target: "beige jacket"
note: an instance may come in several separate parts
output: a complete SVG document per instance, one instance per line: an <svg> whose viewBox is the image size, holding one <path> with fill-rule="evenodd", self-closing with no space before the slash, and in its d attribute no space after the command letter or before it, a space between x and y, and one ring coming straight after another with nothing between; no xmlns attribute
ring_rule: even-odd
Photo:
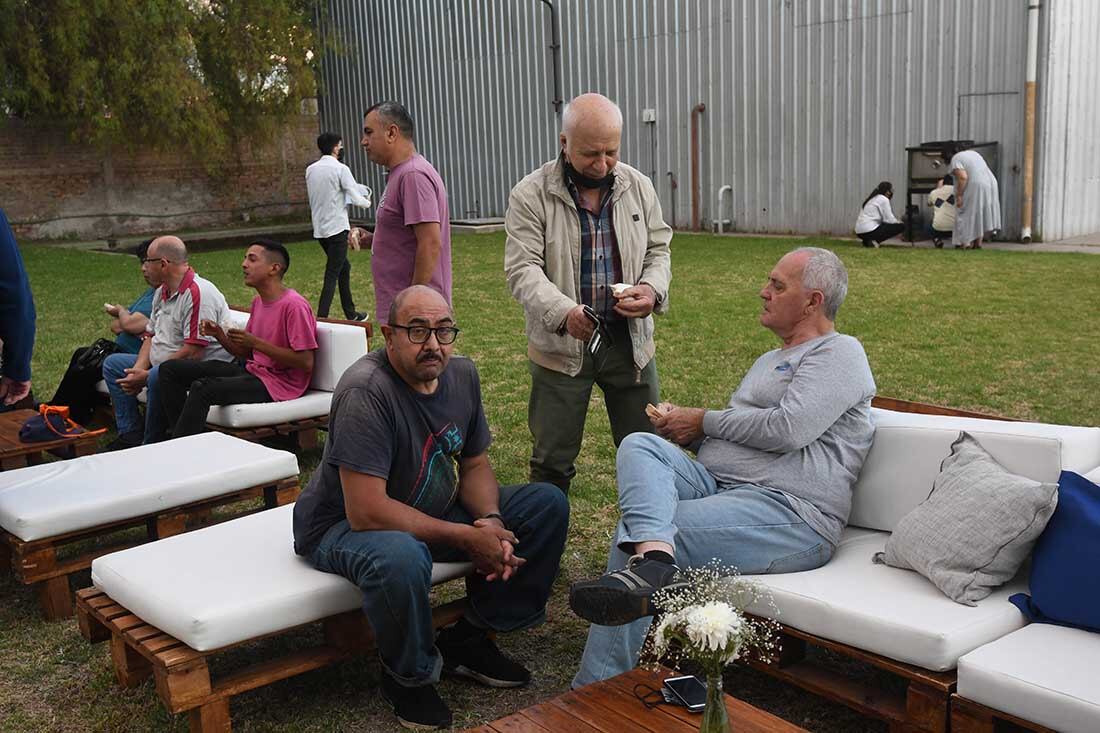
<svg viewBox="0 0 1100 733"><path fill-rule="evenodd" d="M580 303L580 221L576 205L566 185L560 156L526 176L512 189L505 218L506 234L504 269L512 295L525 307L529 359L542 366L574 377L581 369L585 344L569 335L558 332L570 310ZM667 312L672 229L664 221L652 181L635 169L620 162L615 167L613 225L620 253L624 283L652 285L657 295L656 313ZM655 355L653 316L628 320L636 368L643 369Z"/></svg>

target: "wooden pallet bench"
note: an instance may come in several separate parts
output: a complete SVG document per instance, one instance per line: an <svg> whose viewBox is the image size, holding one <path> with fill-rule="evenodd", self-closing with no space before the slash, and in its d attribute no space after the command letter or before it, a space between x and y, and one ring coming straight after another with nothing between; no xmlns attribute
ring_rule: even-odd
<svg viewBox="0 0 1100 733"><path fill-rule="evenodd" d="M208 424L208 428L242 439L252 441L261 441L267 439L277 439L282 438L290 441L295 450L307 450L316 448L319 442L318 431L328 429L329 415L323 415L317 417L288 421L273 425L245 428L234 428Z"/></svg>
<svg viewBox="0 0 1100 733"><path fill-rule="evenodd" d="M341 613L321 620L324 637L323 644L257 663L216 679L212 678L207 659L264 637L259 637L211 651L200 652L143 621L96 588L87 588L76 593L77 620L81 634L91 643L109 641L113 669L117 682L124 687L135 687L152 675L158 695L170 713L188 712L192 733L231 731L230 701L233 696L368 652L374 648L373 636L364 615L358 610ZM437 628L457 621L465 611L465 598L433 608L433 625ZM278 636L303 627L293 627L267 636Z"/></svg>
<svg viewBox="0 0 1100 733"><path fill-rule="evenodd" d="M769 662L751 661L750 666L771 676L848 707L864 715L886 722L892 731L921 731L927 733L946 733L950 730L951 700L957 685L957 671L939 672L925 669L780 624L781 655ZM807 657L807 650L812 647L868 665L898 681L897 689L887 689L857 681ZM1010 418L885 397L874 397L872 407L900 412L1011 421Z"/></svg>
<svg viewBox="0 0 1100 733"><path fill-rule="evenodd" d="M70 577L75 573L88 569L95 558L123 549L177 534L214 523L213 510L251 500L263 499L263 510L294 503L300 491L297 476L283 479L235 491L184 505L51 537L26 542L8 532L0 529L0 559L4 567L9 567L20 582L36 587L41 608L46 618L52 620L72 616L73 610ZM138 535L111 539L110 536L128 529L144 530ZM216 521L223 521L246 514L253 510L241 510L227 516L219 516Z"/></svg>
<svg viewBox="0 0 1100 733"><path fill-rule="evenodd" d="M1028 731L1036 733L1057 733L1054 730L990 708L954 694L951 699L951 733L1008 733Z"/></svg>

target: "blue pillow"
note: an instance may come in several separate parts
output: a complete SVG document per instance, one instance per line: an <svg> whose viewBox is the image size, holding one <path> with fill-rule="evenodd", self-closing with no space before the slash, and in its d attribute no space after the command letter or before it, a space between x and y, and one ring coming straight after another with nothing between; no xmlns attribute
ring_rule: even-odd
<svg viewBox="0 0 1100 733"><path fill-rule="evenodd" d="M1030 578L1030 597L1022 592L1009 598L1030 621L1076 627L1100 633L1100 487L1074 472L1063 471L1060 476L1057 508L1033 550Z"/></svg>

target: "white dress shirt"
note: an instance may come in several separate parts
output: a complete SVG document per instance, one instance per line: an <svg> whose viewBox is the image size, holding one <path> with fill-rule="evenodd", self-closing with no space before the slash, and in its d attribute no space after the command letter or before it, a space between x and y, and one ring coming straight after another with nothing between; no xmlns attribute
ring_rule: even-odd
<svg viewBox="0 0 1100 733"><path fill-rule="evenodd" d="M349 203L366 208L371 207L370 189L355 182L349 167L339 161L333 155L323 155L320 159L306 168L306 182L311 212L314 237L320 239L326 238L350 229L350 225L346 207Z"/></svg>

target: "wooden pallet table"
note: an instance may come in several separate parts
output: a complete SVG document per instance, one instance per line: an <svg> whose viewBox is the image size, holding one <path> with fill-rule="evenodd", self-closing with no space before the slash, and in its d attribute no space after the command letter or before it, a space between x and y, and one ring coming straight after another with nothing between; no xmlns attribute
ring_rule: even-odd
<svg viewBox="0 0 1100 733"><path fill-rule="evenodd" d="M71 616L73 611L70 575L89 568L95 558L129 547L177 534L212 523L212 510L262 497L264 510L294 502L300 492L297 476L239 490L180 506L47 538L25 541L0 529L0 555L4 567L10 567L15 576L24 584L36 586L42 611L47 619L58 619ZM89 549L78 545L133 528L143 529L141 536L124 538L97 544ZM223 521L251 512L241 511L217 519Z"/></svg>
<svg viewBox="0 0 1100 733"><path fill-rule="evenodd" d="M226 732L231 730L230 701L233 696L364 653L374 648L373 637L364 615L358 610L338 614L321 620L325 641L317 646L256 663L217 679L212 678L207 659L264 637L201 653L143 621L98 589L89 588L77 592L77 620L82 635L92 643L109 641L113 668L117 682L123 687L134 687L150 676L154 677L156 692L170 713L189 712L192 733ZM433 608L433 625L437 628L455 622L465 611L465 598ZM268 636L278 636L302 627L294 627Z"/></svg>
<svg viewBox="0 0 1100 733"><path fill-rule="evenodd" d="M469 729L467 733L558 733L563 730L578 733L616 733L622 731L638 731L642 733L690 733L699 729L702 714L693 714L681 707L663 704L649 709L634 695L635 685L645 685L653 689L660 689L663 679L677 674L670 670L656 671L639 668L615 677L567 692L552 699L475 728ZM797 733L805 730L727 694L725 699L731 730L741 733Z"/></svg>
<svg viewBox="0 0 1100 733"><path fill-rule="evenodd" d="M22 409L0 413L0 470L15 469L42 462L44 453L48 452L59 457L68 459L91 454L96 452L98 435L84 435L68 437L59 437L55 440L29 443L22 442L19 438L19 429L27 419L37 414L36 410Z"/></svg>

